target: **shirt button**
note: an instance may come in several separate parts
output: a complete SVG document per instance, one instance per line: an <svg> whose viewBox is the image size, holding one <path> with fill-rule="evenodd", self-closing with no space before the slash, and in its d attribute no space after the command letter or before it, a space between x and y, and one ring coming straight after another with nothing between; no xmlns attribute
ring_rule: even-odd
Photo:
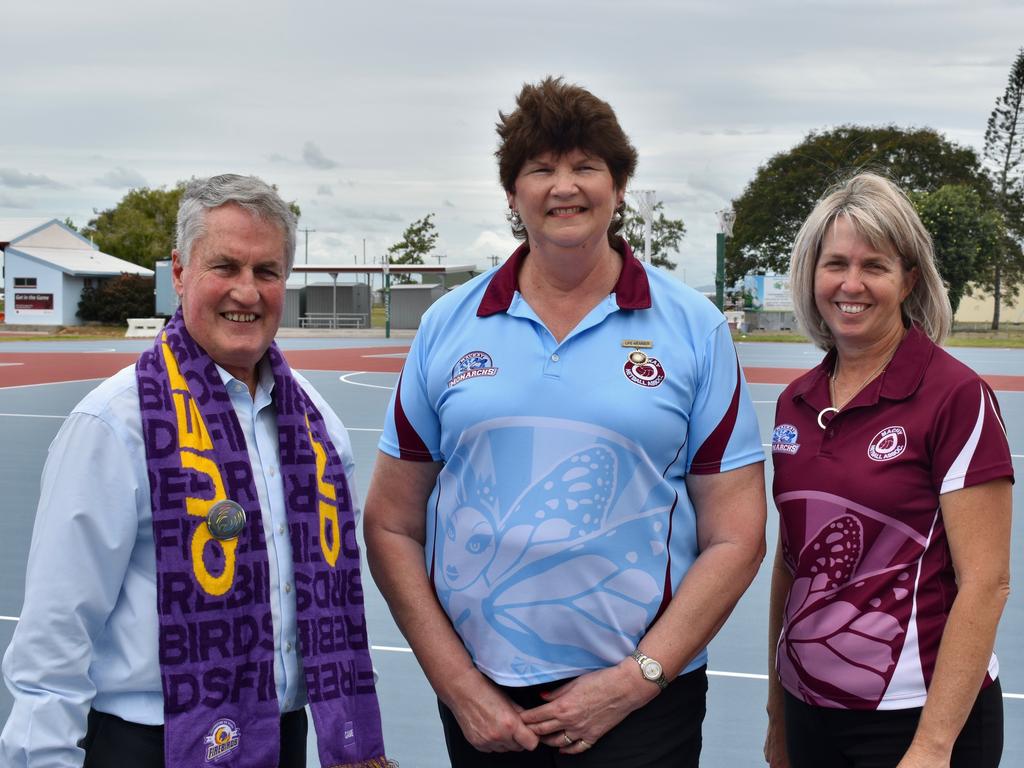
<svg viewBox="0 0 1024 768"><path fill-rule="evenodd" d="M292 589L292 584L291 586L290 582L286 582L283 587L284 591L286 594L290 593Z"/></svg>
<svg viewBox="0 0 1024 768"><path fill-rule="evenodd" d="M272 477L276 477L276 472L274 467L270 467L269 471L269 475Z"/></svg>
<svg viewBox="0 0 1024 768"><path fill-rule="evenodd" d="M553 353L550 358L552 362L559 362L560 358L560 357L557 353Z"/></svg>
<svg viewBox="0 0 1024 768"><path fill-rule="evenodd" d="M289 640L286 644L285 649L287 652L291 652L293 649L293 643Z"/></svg>
<svg viewBox="0 0 1024 768"><path fill-rule="evenodd" d="M282 524L283 525L279 525L278 530L279 535L284 535L286 531L286 527Z"/></svg>

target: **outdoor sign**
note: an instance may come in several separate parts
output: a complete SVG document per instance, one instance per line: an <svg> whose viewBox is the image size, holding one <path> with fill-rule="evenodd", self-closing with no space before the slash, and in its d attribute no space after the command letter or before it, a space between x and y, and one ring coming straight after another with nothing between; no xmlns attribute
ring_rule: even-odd
<svg viewBox="0 0 1024 768"><path fill-rule="evenodd" d="M786 275L750 275L744 279L744 289L752 295L752 308L765 311L792 311L792 300L790 290L790 277Z"/></svg>
<svg viewBox="0 0 1024 768"><path fill-rule="evenodd" d="M14 293L15 305L15 311L52 311L54 307L52 293Z"/></svg>

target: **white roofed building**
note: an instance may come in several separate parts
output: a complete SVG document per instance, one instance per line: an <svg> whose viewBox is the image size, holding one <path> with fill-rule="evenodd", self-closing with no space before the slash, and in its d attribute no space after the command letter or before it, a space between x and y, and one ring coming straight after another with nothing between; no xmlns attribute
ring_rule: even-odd
<svg viewBox="0 0 1024 768"><path fill-rule="evenodd" d="M126 273L152 277L152 270L99 251L96 245L56 219L0 219L0 248L4 256L5 323L15 325L75 325L81 322L76 315L83 288L94 286L100 281Z"/></svg>

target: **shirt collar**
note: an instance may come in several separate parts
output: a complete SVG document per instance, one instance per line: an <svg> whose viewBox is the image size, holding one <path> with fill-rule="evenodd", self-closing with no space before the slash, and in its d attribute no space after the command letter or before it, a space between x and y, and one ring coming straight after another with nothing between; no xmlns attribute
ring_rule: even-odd
<svg viewBox="0 0 1024 768"><path fill-rule="evenodd" d="M623 238L617 238L612 247L621 254L623 261L622 269L613 290L619 309L649 309L652 305L649 281L643 265L633 253L628 243ZM477 311L479 318L508 311L514 297L519 290L518 277L521 268L529 251L529 244L524 242L494 274L486 289Z"/></svg>
<svg viewBox="0 0 1024 768"><path fill-rule="evenodd" d="M267 355L264 355L257 365L257 394L262 390L269 397L274 389L275 381L271 364ZM231 381L239 381L239 383L244 384L229 372L217 363L214 363L217 371L226 390Z"/></svg>
<svg viewBox="0 0 1024 768"><path fill-rule="evenodd" d="M886 366L879 395L887 399L896 401L905 399L914 393L920 385L933 354L935 346L924 332L916 325L911 325L890 362ZM793 393L794 400L806 396L820 386L827 388L827 380L834 368L837 351L832 347L822 361L798 386Z"/></svg>

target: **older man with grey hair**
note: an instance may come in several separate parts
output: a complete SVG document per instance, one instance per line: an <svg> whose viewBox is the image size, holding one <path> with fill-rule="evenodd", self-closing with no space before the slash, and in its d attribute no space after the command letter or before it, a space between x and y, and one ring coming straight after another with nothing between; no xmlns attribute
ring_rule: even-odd
<svg viewBox="0 0 1024 768"><path fill-rule="evenodd" d="M333 766L386 766L362 601L351 447L344 426L307 380L291 370L275 343L294 254L296 217L272 187L253 177L224 175L191 181L181 198L172 273L181 308L138 362L105 381L76 406L49 448L29 558L24 609L2 667L15 704L0 739L0 763L11 768L82 766L89 768L226 765L239 768L306 767L307 702L316 726L321 764Z"/></svg>

